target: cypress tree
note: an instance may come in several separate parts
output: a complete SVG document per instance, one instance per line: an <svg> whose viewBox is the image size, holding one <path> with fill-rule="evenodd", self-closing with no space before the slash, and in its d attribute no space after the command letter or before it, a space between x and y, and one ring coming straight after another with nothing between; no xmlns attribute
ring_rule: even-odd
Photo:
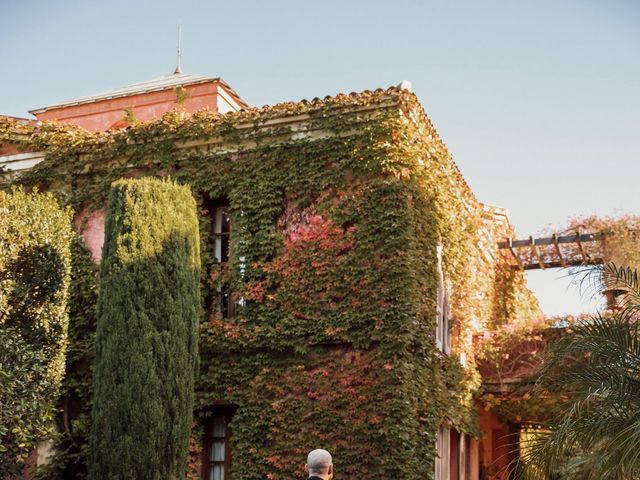
<svg viewBox="0 0 640 480"><path fill-rule="evenodd" d="M199 283L200 269L198 225L195 202L188 187L157 179L146 178L135 180L120 180L113 183L109 198L102 260L96 335L96 353L90 446L90 476L94 479L136 479L163 480L185 478L198 356L198 329L200 302Z"/></svg>

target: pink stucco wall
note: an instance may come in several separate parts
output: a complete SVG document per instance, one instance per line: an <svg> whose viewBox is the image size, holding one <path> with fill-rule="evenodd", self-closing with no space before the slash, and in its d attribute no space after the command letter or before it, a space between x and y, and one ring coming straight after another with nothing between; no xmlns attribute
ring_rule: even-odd
<svg viewBox="0 0 640 480"><path fill-rule="evenodd" d="M131 109L136 119L140 121L148 121L160 117L167 112L176 108L176 93L174 87L165 90L145 93L123 97L103 100L85 104L75 105L52 109L36 114L37 120L53 120L78 125L92 132L104 131L116 126L121 126L125 115L125 109ZM222 112L240 109L239 104L231 105L229 101L231 97L225 92L223 87L217 81L184 86L187 96L184 107L189 114L202 109L208 109L214 112Z"/></svg>
<svg viewBox="0 0 640 480"><path fill-rule="evenodd" d="M101 260L102 249L104 241L105 225L105 217L106 215L105 208L91 213L84 212L76 217L76 227L81 234L85 244L91 253L93 259L98 265Z"/></svg>

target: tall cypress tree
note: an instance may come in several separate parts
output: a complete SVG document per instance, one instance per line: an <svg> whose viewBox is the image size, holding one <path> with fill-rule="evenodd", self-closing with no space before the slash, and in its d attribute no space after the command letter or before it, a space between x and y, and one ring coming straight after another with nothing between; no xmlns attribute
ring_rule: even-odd
<svg viewBox="0 0 640 480"><path fill-rule="evenodd" d="M146 178L135 180L120 180L113 183L109 199L101 271L96 339L96 358L94 378L94 399L90 440L90 475L94 480L133 479L164 480L184 479L192 417L194 382L198 358L198 329L200 302L199 285L199 236L195 202L188 187L157 179Z"/></svg>

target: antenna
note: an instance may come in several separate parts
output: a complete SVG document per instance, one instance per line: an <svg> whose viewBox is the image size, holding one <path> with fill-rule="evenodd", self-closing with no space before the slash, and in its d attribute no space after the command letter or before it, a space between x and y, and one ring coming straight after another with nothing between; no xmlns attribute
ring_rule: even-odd
<svg viewBox="0 0 640 480"><path fill-rule="evenodd" d="M180 74L182 73L181 66L181 25L182 24L178 23L178 28L177 49L177 65L174 74Z"/></svg>

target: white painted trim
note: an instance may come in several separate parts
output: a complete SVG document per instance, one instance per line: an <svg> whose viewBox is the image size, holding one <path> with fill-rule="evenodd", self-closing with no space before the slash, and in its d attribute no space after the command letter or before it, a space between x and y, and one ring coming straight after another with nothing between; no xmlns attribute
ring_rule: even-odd
<svg viewBox="0 0 640 480"><path fill-rule="evenodd" d="M45 152L29 152L27 153L23 153L0 156L0 167L4 167L8 171L13 171L28 170L44 160L45 156Z"/></svg>

